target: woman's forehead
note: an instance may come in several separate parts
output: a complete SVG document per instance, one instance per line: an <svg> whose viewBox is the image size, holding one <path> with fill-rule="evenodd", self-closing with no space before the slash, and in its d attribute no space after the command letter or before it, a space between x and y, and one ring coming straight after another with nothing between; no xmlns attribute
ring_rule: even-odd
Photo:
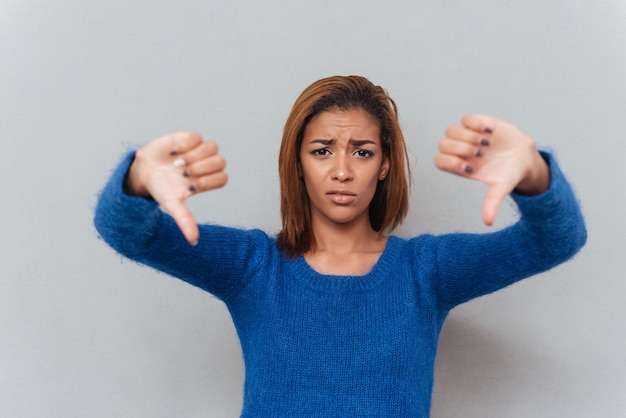
<svg viewBox="0 0 626 418"><path fill-rule="evenodd" d="M360 108L343 110L339 109L333 109L322 112L313 117L309 123L305 126L305 137L312 134L319 135L335 135L342 132L349 134L354 134L365 135L374 139L379 139L380 133L380 124L377 119L368 112ZM363 138L351 138L354 139L365 139ZM326 139L334 139L330 137Z"/></svg>

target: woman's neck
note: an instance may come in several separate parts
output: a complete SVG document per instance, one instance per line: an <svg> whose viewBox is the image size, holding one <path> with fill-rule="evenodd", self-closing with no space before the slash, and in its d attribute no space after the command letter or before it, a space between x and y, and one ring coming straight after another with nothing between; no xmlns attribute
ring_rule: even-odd
<svg viewBox="0 0 626 418"><path fill-rule="evenodd" d="M310 250L304 254L305 259L310 266L319 273L333 275L353 275L360 276L368 273L376 263L386 247L388 237L373 230L367 219L367 224L344 225L317 223L313 223L313 242Z"/></svg>

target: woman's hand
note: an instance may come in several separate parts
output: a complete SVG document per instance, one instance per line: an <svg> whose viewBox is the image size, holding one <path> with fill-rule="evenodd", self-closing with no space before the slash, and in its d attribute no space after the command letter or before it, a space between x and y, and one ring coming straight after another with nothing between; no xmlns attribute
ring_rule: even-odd
<svg viewBox="0 0 626 418"><path fill-rule="evenodd" d="M126 178L125 189L129 195L154 199L172 216L189 243L196 244L199 237L199 230L191 213L185 204L185 200L195 194L222 187L227 181L224 158L218 154L218 148L214 142L204 141L200 135L194 133L178 132L157 138L138 150Z"/></svg>
<svg viewBox="0 0 626 418"><path fill-rule="evenodd" d="M488 116L476 115L467 115L462 118L462 126L450 126L446 131L446 137L440 141L439 148L440 153L435 157L435 165L441 170L487 183L488 190L483 202L482 217L486 225L493 224L498 210L504 198L514 190L518 193L528 195L538 195L548 190L550 185L549 168L539 153L532 138L511 124Z"/></svg>

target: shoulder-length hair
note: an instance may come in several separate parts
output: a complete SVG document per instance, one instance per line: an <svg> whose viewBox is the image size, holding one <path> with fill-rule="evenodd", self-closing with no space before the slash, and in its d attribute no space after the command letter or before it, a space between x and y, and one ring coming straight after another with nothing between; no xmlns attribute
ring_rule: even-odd
<svg viewBox="0 0 626 418"><path fill-rule="evenodd" d="M285 124L279 156L279 173L280 183L282 228L277 237L277 245L288 257L296 257L310 250L314 239L311 224L310 200L301 175L300 150L305 128L315 116L325 111L337 109L342 110L363 109L373 116L379 123L383 156L389 160L389 171L385 179L378 182L377 189L369 207L370 222L373 229L381 234L391 231L402 222L408 211L409 188L411 180L408 155L403 135L399 123L396 104L382 87L375 85L362 76L333 76L316 81L304 90L297 99Z"/></svg>

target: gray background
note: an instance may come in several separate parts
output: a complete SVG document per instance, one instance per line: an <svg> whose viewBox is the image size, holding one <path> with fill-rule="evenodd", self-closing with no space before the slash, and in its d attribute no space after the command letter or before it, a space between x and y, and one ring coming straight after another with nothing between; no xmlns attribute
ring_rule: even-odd
<svg viewBox="0 0 626 418"><path fill-rule="evenodd" d="M624 219L624 118L626 114L626 3L622 1L545 0L309 1L88 1L0 0L0 131L2 143L0 193L0 416L13 417L237 417L240 409L243 369L236 333L222 304L206 293L120 258L98 239L91 220L97 193L124 152L162 134L177 130L192 130L218 141L229 165L230 182L226 188L191 200L197 219L276 232L279 226L276 160L283 123L296 96L315 79L336 74L361 74L386 87L398 103L414 166L411 214L396 234L408 236L424 232L483 231L479 211L485 187L437 171L431 163L444 129L469 111L492 114L515 123L534 136L539 144L554 150L581 199L589 230L589 243L571 263L490 296L467 303L453 311L443 330L437 364L432 417L620 417L626 414ZM505 205L496 225L497 229L516 219L510 205Z"/></svg>

